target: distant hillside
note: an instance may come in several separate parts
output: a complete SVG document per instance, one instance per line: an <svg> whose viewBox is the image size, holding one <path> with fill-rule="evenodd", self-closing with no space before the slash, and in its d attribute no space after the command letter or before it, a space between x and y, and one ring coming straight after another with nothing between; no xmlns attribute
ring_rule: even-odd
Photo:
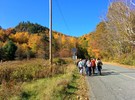
<svg viewBox="0 0 135 100"><path fill-rule="evenodd" d="M5 29L0 28L0 60L10 60L19 59L23 59L27 58L28 59L38 57L47 58L48 60L49 54L49 29L36 23L36 24L29 22L20 22L15 28L11 28ZM72 49L73 48L77 48L77 53L78 57L84 58L85 56L84 57L83 53L86 52L78 43L78 38L66 35L62 33L55 31L53 31L53 39L52 43L53 51L53 57L72 57L73 54ZM12 48L13 50L13 52L9 52L11 51ZM14 48L15 46L16 48L16 49ZM88 53L84 54L87 55L87 54ZM11 57L10 59L8 58ZM11 56L12 54L12 58ZM80 55L81 54L83 55Z"/></svg>
<svg viewBox="0 0 135 100"><path fill-rule="evenodd" d="M24 32L35 33L39 33L43 32L50 29L48 29L48 28L40 25L36 23L37 24L34 24L28 21L29 22L21 22L15 27L15 31L18 32Z"/></svg>

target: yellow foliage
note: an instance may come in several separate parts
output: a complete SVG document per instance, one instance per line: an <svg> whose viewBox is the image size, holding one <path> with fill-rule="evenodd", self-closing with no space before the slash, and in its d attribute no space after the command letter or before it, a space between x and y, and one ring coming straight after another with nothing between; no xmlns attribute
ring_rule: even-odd
<svg viewBox="0 0 135 100"><path fill-rule="evenodd" d="M73 37L68 38L70 39L70 44L72 47L76 47L77 41L77 39Z"/></svg>
<svg viewBox="0 0 135 100"><path fill-rule="evenodd" d="M37 52L37 51L40 47L41 43L42 45L41 36L39 36L36 34L33 35L31 35L28 41L28 45L32 50L33 52Z"/></svg>
<svg viewBox="0 0 135 100"><path fill-rule="evenodd" d="M25 43L24 42L21 46L21 48L24 50L22 51L27 51L28 47L29 46Z"/></svg>
<svg viewBox="0 0 135 100"><path fill-rule="evenodd" d="M66 38L64 34L61 38L62 44L65 44L66 40Z"/></svg>
<svg viewBox="0 0 135 100"><path fill-rule="evenodd" d="M14 41L20 43L27 43L29 39L30 36L28 32L18 32L15 34L13 34L9 37Z"/></svg>
<svg viewBox="0 0 135 100"><path fill-rule="evenodd" d="M52 34L54 35L54 39L57 39L61 36L57 33L54 33L56 34Z"/></svg>

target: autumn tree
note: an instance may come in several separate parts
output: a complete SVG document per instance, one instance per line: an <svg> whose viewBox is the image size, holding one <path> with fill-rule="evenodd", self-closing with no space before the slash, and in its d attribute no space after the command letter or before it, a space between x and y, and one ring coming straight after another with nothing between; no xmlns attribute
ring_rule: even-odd
<svg viewBox="0 0 135 100"><path fill-rule="evenodd" d="M18 32L15 34L10 35L10 39L15 42L20 44L27 43L29 39L30 34L27 32Z"/></svg>
<svg viewBox="0 0 135 100"><path fill-rule="evenodd" d="M7 39L8 38L6 34L5 35L5 30L1 29L0 30L0 41L5 42Z"/></svg>
<svg viewBox="0 0 135 100"><path fill-rule="evenodd" d="M117 1L113 1L110 5L110 7L109 7L106 20L104 20L105 23L108 30L107 40L112 47L111 50L112 48L113 53L120 57L120 56L124 54L129 53L132 51L133 51L132 48L133 47L135 43L134 40L135 42L134 36L135 38L134 27L134 23L133 25L135 18L135 12L133 7L131 7L130 1L118 0Z"/></svg>

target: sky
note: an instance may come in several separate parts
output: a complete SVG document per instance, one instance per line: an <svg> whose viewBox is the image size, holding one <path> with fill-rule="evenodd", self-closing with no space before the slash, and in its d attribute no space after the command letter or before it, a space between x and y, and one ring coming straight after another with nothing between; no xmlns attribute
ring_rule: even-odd
<svg viewBox="0 0 135 100"><path fill-rule="evenodd" d="M105 14L107 11L108 5L108 1L110 0L52 0L53 4L53 18L52 16L53 22L53 30L72 36L81 36L85 34L87 34L95 30L98 23L101 22L101 16L105 16ZM19 24L19 22L25 21L25 22L29 21L33 23L37 23L43 26L48 27L49 27L49 0L0 0L0 26L5 29L9 28L14 27Z"/></svg>

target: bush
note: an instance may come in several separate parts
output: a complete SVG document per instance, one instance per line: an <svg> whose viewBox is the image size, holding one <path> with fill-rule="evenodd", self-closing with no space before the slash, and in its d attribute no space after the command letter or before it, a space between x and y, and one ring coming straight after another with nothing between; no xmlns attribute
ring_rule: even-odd
<svg viewBox="0 0 135 100"><path fill-rule="evenodd" d="M64 59L56 58L58 59L54 59L54 63L57 65L67 64L65 60Z"/></svg>
<svg viewBox="0 0 135 100"><path fill-rule="evenodd" d="M8 81L7 82L11 80L15 80L19 82L29 81L40 78L49 77L53 75L58 74L64 73L66 67L61 65L60 67L60 64L64 64L66 63L65 60L59 59L55 61L57 62L55 63L58 63L58 65L54 65L50 67L48 64L48 61L42 60L36 60L24 61L26 62L22 61L21 63L21 61L16 63L10 62L5 62L5 66L3 62L3 66L0 67L0 82L1 84L2 80Z"/></svg>
<svg viewBox="0 0 135 100"><path fill-rule="evenodd" d="M126 54L127 55L122 55L121 58L118 59L117 62L123 64L130 65L134 65L134 62L133 55L129 54L128 55Z"/></svg>

